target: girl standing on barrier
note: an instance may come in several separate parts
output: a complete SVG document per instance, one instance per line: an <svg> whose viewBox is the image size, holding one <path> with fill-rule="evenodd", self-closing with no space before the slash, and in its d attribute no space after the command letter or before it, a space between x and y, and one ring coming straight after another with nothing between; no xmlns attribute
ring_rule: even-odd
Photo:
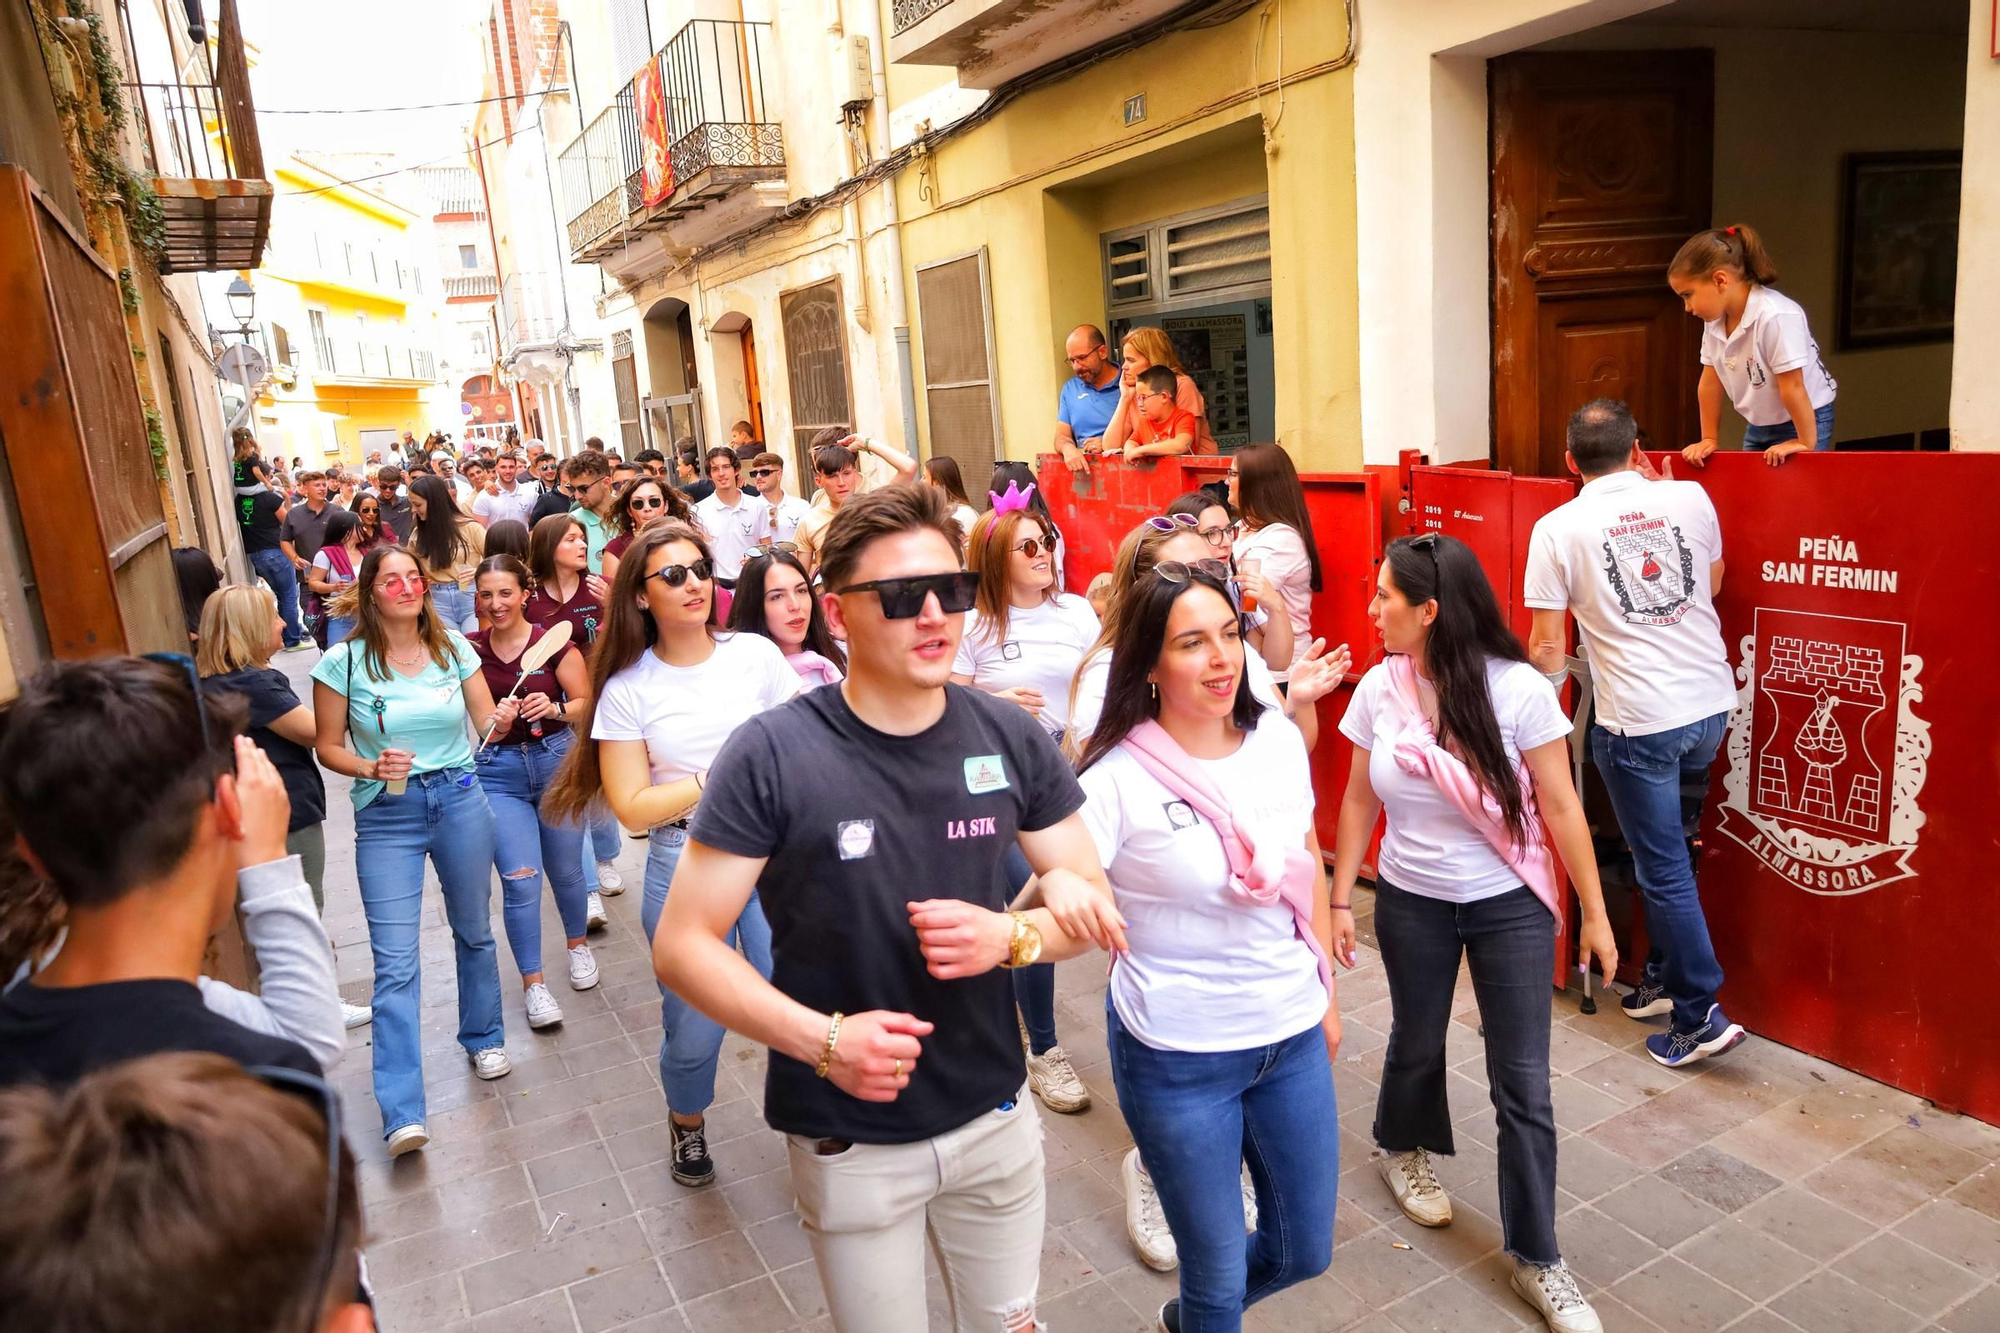
<svg viewBox="0 0 2000 1333"><path fill-rule="evenodd" d="M1825 366L1802 307L1773 288L1778 272L1754 227L1740 224L1700 232L1686 241L1669 265L1668 282L1688 313L1704 321L1700 358L1703 368L1698 389L1701 439L1681 451L1688 462L1700 466L1717 449L1724 394L1747 422L1743 448L1763 450L1766 461L1776 467L1793 453L1832 448L1837 385Z"/></svg>
<svg viewBox="0 0 2000 1333"><path fill-rule="evenodd" d="M1379 813L1388 814L1376 872L1375 922L1393 1010L1373 1132L1385 1181L1402 1212L1422 1226L1443 1227L1453 1220L1450 1201L1434 1172L1432 1156L1454 1152L1454 1130L1447 1100L1445 1047L1460 959L1468 961L1484 1037L1491 1100L1497 1115L1503 1246L1516 1262L1511 1284L1556 1333L1601 1333L1601 1325L1560 1256L1555 1234L1556 1134L1550 1091L1550 983L1555 971L1560 889L1548 848L1559 850L1581 902L1580 962L1595 954L1606 976L1615 974L1616 948L1606 919L1591 838L1572 783L1567 738L1572 729L1551 688L1507 629L1491 588L1470 548L1453 538L1427 533L1389 543L1370 610L1388 656L1362 677L1339 730L1356 746L1339 817L1333 892L1336 932L1352 932L1351 895Z"/></svg>

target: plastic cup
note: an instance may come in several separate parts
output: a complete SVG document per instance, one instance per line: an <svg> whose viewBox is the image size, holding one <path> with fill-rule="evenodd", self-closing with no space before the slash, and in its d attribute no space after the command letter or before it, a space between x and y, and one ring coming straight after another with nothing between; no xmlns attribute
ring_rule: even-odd
<svg viewBox="0 0 2000 1333"><path fill-rule="evenodd" d="M407 754L414 755L414 744L409 738L401 736L390 736L387 748ZM404 776L385 782L386 793L393 796L400 796L406 793L408 778L407 772Z"/></svg>
<svg viewBox="0 0 2000 1333"><path fill-rule="evenodd" d="M1261 558L1250 557L1239 560L1237 566L1239 573L1246 576L1259 573L1261 569ZM1247 613L1258 610L1258 599L1246 586L1241 593L1242 609Z"/></svg>

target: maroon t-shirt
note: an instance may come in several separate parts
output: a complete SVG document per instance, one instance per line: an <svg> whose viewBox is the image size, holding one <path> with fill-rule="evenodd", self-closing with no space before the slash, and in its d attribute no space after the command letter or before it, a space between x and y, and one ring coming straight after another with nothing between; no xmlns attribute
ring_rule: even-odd
<svg viewBox="0 0 2000 1333"><path fill-rule="evenodd" d="M616 559L622 560L624 553L629 547L633 540L633 534L622 534L607 543L603 553Z"/></svg>
<svg viewBox="0 0 2000 1333"><path fill-rule="evenodd" d="M466 636L478 654L483 676L496 703L513 691L520 678L518 658L505 662L496 655L490 643L490 628ZM556 667L568 654L577 652L572 644L522 680L516 698L536 693L546 694L552 701L561 702L566 698L556 676ZM518 716L509 729L492 737L492 744L518 744L534 738L532 727L538 724L543 737L566 728L569 724L546 717L536 724ZM531 625L529 637L521 650L523 654L548 631L541 625Z"/></svg>
<svg viewBox="0 0 2000 1333"><path fill-rule="evenodd" d="M567 619L572 625L572 643L581 649L594 642L606 619L600 599L591 593L586 579L580 577L575 593L567 603L557 602L544 587L531 594L524 608L525 618L538 625L547 626L557 619Z"/></svg>

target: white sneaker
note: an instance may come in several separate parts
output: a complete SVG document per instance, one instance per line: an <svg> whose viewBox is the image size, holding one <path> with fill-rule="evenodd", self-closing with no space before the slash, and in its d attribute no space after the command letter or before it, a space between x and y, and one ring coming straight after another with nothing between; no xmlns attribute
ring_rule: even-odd
<svg viewBox="0 0 2000 1333"><path fill-rule="evenodd" d="M538 982L526 987L525 1001L527 1019L531 1030L544 1028L563 1022L563 1013L546 984ZM482 1072L481 1077L489 1077Z"/></svg>
<svg viewBox="0 0 2000 1333"><path fill-rule="evenodd" d="M1245 1234L1255 1233L1258 1225L1259 1215L1253 1183L1249 1177L1246 1164L1242 1169L1240 1179L1240 1188L1244 1212Z"/></svg>
<svg viewBox="0 0 2000 1333"><path fill-rule="evenodd" d="M586 943L568 949L570 983L573 989L579 991L591 989L597 985L599 980L599 971L592 952Z"/></svg>
<svg viewBox="0 0 2000 1333"><path fill-rule="evenodd" d="M1125 1197L1125 1212L1127 1231L1136 1252L1146 1266L1160 1272L1170 1272L1178 1266L1177 1244L1166 1221L1150 1176L1144 1169L1138 1149L1133 1148L1124 1156L1121 1171Z"/></svg>
<svg viewBox="0 0 2000 1333"><path fill-rule="evenodd" d="M587 930L603 929L609 922L599 892L590 892L587 896L586 906L587 920Z"/></svg>
<svg viewBox="0 0 2000 1333"><path fill-rule="evenodd" d="M1054 1046L1040 1056L1029 1055L1027 1065L1031 1088L1050 1111L1065 1114L1081 1112L1090 1106L1089 1092L1076 1073L1062 1047Z"/></svg>
<svg viewBox="0 0 2000 1333"><path fill-rule="evenodd" d="M352 1029L369 1024L372 1020L372 1006L356 1005L343 1001L341 1005L345 1029Z"/></svg>
<svg viewBox="0 0 2000 1333"><path fill-rule="evenodd" d="M423 1148L429 1141L426 1127L419 1122L401 1126L390 1134L386 1141L387 1152L392 1158Z"/></svg>
<svg viewBox="0 0 2000 1333"><path fill-rule="evenodd" d="M600 892L605 896L616 896L624 891L624 882L615 865L608 861L600 861L596 864Z"/></svg>
<svg viewBox="0 0 2000 1333"><path fill-rule="evenodd" d="M1421 1148L1406 1153L1386 1155L1380 1162L1381 1172L1400 1208L1412 1220L1426 1227L1446 1227L1452 1220L1452 1208L1445 1190L1436 1178L1429 1153Z"/></svg>
<svg viewBox="0 0 2000 1333"><path fill-rule="evenodd" d="M1603 1326L1597 1314L1582 1294L1573 1275L1561 1260L1550 1266L1539 1266L1518 1260L1511 1281L1512 1288L1539 1313L1552 1333L1602 1333Z"/></svg>
<svg viewBox="0 0 2000 1333"><path fill-rule="evenodd" d="M511 1064L503 1048L497 1046L478 1051L470 1056L477 1077L483 1080L492 1080L502 1077L511 1072Z"/></svg>

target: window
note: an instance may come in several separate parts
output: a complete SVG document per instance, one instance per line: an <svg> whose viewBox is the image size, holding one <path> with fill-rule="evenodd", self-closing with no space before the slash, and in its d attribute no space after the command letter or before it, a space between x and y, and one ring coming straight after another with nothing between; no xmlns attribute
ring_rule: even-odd
<svg viewBox="0 0 2000 1333"><path fill-rule="evenodd" d="M815 434L827 427L851 428L851 413L838 278L781 296L781 320L790 388L795 452L794 476L811 477L806 448Z"/></svg>
<svg viewBox="0 0 2000 1333"><path fill-rule="evenodd" d="M1201 305L1270 294L1271 278L1268 196L1261 196L1105 234L1103 241L1107 313L1114 315Z"/></svg>
<svg viewBox="0 0 2000 1333"><path fill-rule="evenodd" d="M630 331L618 331L613 334L611 344L614 387L625 457L629 458L646 446L640 415L640 404L632 339Z"/></svg>
<svg viewBox="0 0 2000 1333"><path fill-rule="evenodd" d="M483 362L491 359L491 345L487 329L483 326L470 326L469 333L470 346L473 356Z"/></svg>
<svg viewBox="0 0 2000 1333"><path fill-rule="evenodd" d="M276 359L282 364L293 364L293 355L287 330L283 326L272 322L271 329L275 345Z"/></svg>
<svg viewBox="0 0 2000 1333"><path fill-rule="evenodd" d="M337 372L331 345L327 337L324 324L324 312L319 310L309 310L308 315L310 335L313 343L318 367L324 372L330 374Z"/></svg>
<svg viewBox="0 0 2000 1333"><path fill-rule="evenodd" d="M368 253L372 280L376 283L380 284L379 256L372 250Z"/></svg>
<svg viewBox="0 0 2000 1333"><path fill-rule="evenodd" d="M353 247L351 242L342 241L342 248L346 271L349 275L353 275Z"/></svg>
<svg viewBox="0 0 2000 1333"><path fill-rule="evenodd" d="M985 492L977 480L991 475L999 433L992 347L992 318L986 250L982 248L974 253L917 268L917 291L931 454L956 459L975 496Z"/></svg>
<svg viewBox="0 0 2000 1333"><path fill-rule="evenodd" d="M459 260L462 268L468 270L476 269L478 265L478 259L476 246L470 245L459 245L458 250Z"/></svg>

